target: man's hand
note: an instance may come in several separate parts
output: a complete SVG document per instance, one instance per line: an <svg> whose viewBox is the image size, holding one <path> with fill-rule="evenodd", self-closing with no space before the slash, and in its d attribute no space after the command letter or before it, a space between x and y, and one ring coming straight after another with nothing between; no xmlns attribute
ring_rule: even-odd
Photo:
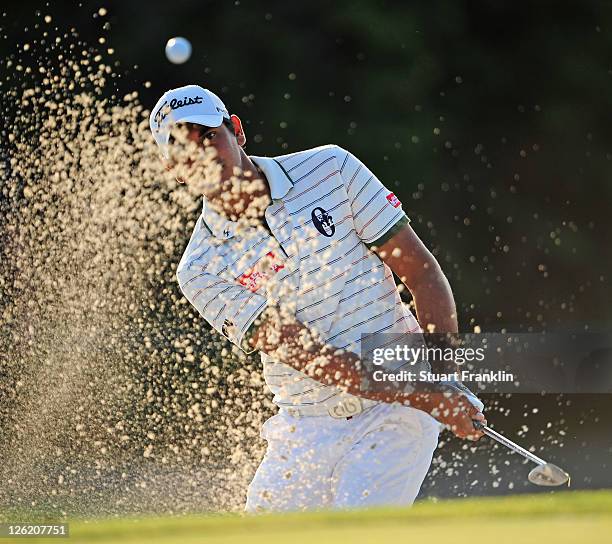
<svg viewBox="0 0 612 544"><path fill-rule="evenodd" d="M458 437L464 439L477 440L483 436L483 432L474 427L473 422L475 420L485 424L487 423L483 414L464 396L455 392L449 391L442 393L432 393L431 405L429 412L433 417L442 423Z"/></svg>

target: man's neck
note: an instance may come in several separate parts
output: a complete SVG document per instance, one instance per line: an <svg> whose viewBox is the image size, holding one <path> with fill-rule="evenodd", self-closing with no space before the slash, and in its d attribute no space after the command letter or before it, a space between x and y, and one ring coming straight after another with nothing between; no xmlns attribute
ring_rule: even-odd
<svg viewBox="0 0 612 544"><path fill-rule="evenodd" d="M260 188L252 193L245 194L245 198L251 203L254 201L259 201L263 197L267 197L268 201L271 202L271 191L269 182L264 172L259 168L257 164L252 161L248 155L243 150L242 155L242 162L241 167L243 178L252 182L256 180L261 180ZM260 220L263 221L266 207L258 206L254 206Z"/></svg>
<svg viewBox="0 0 612 544"><path fill-rule="evenodd" d="M238 165L241 171L240 178L245 187L251 185L250 190L240 191L240 194L230 198L229 202L218 203L223 210L228 205L234 210L243 208L249 210L248 217L264 222L265 211L271 202L271 191L269 182L262 170L242 151L240 164ZM255 189L253 184L256 183L256 180L260 180ZM237 206L241 200L244 206ZM237 215L246 215L243 211ZM226 214L230 214L228 209Z"/></svg>
<svg viewBox="0 0 612 544"><path fill-rule="evenodd" d="M241 169L243 173L243 178L252 180L259 179L263 182L263 189L256 194L261 195L267 194L271 201L271 192L270 185L264 172L252 161L248 155L243 150L242 155L242 160Z"/></svg>

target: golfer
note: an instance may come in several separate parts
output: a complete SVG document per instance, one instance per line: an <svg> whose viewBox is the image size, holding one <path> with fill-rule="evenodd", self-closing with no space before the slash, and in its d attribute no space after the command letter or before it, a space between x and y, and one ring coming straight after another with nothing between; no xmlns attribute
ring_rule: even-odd
<svg viewBox="0 0 612 544"><path fill-rule="evenodd" d="M427 393L415 388L364 388L360 358L362 335L426 332L457 332L457 317L452 291L438 263L412 229L399 201L358 158L335 144L275 157L248 156L245 151L246 135L242 124L213 92L192 84L165 93L151 111L150 127L168 167L182 171L179 181L196 185L206 178L203 210L178 267L177 278L184 295L212 327L246 352L260 351L264 377L280 411L263 424L261 435L267 442L267 451L247 491L246 510L250 512L400 505L413 503L430 465L442 424L462 438L477 439L483 434L474 428L473 420L485 421L482 403L469 392L436 384ZM180 145L178 129L191 147L205 153L173 161L173 148ZM401 300L392 273L396 274L414 297L416 318ZM198 169L200 160L212 152L214 168Z"/></svg>

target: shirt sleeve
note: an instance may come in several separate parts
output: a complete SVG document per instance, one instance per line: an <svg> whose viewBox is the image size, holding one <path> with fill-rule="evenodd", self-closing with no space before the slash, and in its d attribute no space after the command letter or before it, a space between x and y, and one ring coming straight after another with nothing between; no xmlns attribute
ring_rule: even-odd
<svg viewBox="0 0 612 544"><path fill-rule="evenodd" d="M353 215L354 224L358 236L368 246L380 246L390 239L405 225L409 223L409 219L402 210L402 205L398 198L382 184L378 178L355 156L340 147L338 159L341 175L345 185Z"/></svg>
<svg viewBox="0 0 612 544"><path fill-rule="evenodd" d="M267 306L267 298L251 291L239 283L226 280L218 275L206 272L210 259L210 252L214 252L214 248L207 249L193 252L197 254L207 254L201 258L187 259L178 266L177 277L182 293L212 327L245 352L251 354L254 350L247 344L245 336L251 326Z"/></svg>

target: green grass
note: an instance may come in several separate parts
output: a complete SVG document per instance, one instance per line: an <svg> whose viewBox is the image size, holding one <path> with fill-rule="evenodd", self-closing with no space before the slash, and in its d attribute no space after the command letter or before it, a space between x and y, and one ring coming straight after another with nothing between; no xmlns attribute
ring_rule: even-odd
<svg viewBox="0 0 612 544"><path fill-rule="evenodd" d="M167 518L109 519L70 522L71 537L67 540L28 539L24 542L119 543L214 543L231 544L245 543L262 544L358 544L364 543L389 544L401 543L438 544L506 544L557 544L587 542L591 544L612 542L612 491L597 491L593 492L567 492L550 495L534 495L499 498L465 499L417 504L411 509L383 509L347 512L319 512L300 514L245 516L239 515L196 516Z"/></svg>

